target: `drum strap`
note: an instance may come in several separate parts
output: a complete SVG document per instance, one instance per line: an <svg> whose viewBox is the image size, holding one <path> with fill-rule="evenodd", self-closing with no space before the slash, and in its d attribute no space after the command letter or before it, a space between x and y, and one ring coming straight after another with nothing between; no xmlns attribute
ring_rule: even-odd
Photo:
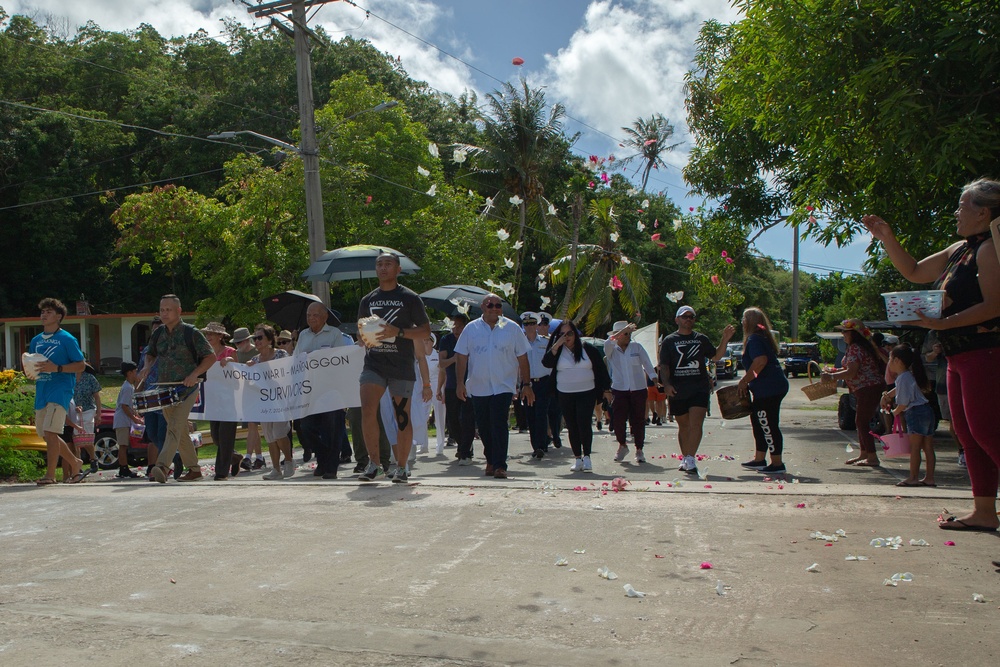
<svg viewBox="0 0 1000 667"><path fill-rule="evenodd" d="M185 344L188 349L196 366L200 361L194 342L194 334L195 326L184 322L180 322L183 328L183 332ZM160 336L160 332L166 327L159 327L153 333L148 344L148 349L155 350Z"/></svg>

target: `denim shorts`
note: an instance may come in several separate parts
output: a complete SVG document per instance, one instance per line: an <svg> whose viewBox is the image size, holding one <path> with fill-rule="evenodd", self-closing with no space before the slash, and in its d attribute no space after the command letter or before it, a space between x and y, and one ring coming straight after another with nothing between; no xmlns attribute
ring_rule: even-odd
<svg viewBox="0 0 1000 667"><path fill-rule="evenodd" d="M921 405L916 406L906 409L904 413L906 421L907 433L924 436L930 436L934 434L935 424L935 417L934 412L930 405L925 403Z"/></svg>

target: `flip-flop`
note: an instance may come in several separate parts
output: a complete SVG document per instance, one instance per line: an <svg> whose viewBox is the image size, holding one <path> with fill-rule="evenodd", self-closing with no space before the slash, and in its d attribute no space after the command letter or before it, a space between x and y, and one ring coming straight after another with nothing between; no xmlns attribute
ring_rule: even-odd
<svg viewBox="0 0 1000 667"><path fill-rule="evenodd" d="M90 473L90 469L86 469L81 471L71 478L67 483L73 484L82 483L85 479Z"/></svg>
<svg viewBox="0 0 1000 667"><path fill-rule="evenodd" d="M881 467L880 462L871 463L863 460L853 464L857 467Z"/></svg>
<svg viewBox="0 0 1000 667"><path fill-rule="evenodd" d="M850 459L849 459L844 463L847 465L854 465L863 460L864 460L864 457L858 457Z"/></svg>
<svg viewBox="0 0 1000 667"><path fill-rule="evenodd" d="M895 485L898 487L913 487L928 486L922 482L916 481L902 480Z"/></svg>
<svg viewBox="0 0 1000 667"><path fill-rule="evenodd" d="M936 488L938 484L934 483L930 483L920 480L919 485L927 487L931 487Z"/></svg>
<svg viewBox="0 0 1000 667"><path fill-rule="evenodd" d="M947 519L938 525L940 529L954 531L977 532L982 532L995 533L998 529L995 527L980 526L967 523L952 516Z"/></svg>
<svg viewBox="0 0 1000 667"><path fill-rule="evenodd" d="M41 486L57 484L56 480L51 478L42 478L36 481L36 485Z"/></svg>

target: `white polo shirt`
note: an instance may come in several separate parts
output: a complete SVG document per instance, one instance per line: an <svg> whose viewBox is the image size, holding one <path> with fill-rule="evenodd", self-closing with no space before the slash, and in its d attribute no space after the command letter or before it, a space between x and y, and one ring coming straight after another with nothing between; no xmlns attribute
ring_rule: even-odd
<svg viewBox="0 0 1000 667"><path fill-rule="evenodd" d="M501 316L495 326L491 328L481 317L467 324L456 344L455 353L468 356L466 387L467 393L472 396L490 396L506 393L515 393L517 389L519 368L517 358L528 354L530 346L524 333L518 323Z"/></svg>
<svg viewBox="0 0 1000 667"><path fill-rule="evenodd" d="M632 340L623 350L614 339L609 339L604 342L606 361L612 380L612 390L623 391L636 391L647 387L646 376L653 380L657 377L656 371L645 349L638 343Z"/></svg>

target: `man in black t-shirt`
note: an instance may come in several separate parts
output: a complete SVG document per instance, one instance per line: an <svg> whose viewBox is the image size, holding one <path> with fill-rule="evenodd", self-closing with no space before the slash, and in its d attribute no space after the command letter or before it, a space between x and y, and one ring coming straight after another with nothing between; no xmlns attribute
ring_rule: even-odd
<svg viewBox="0 0 1000 667"><path fill-rule="evenodd" d="M732 325L727 325L722 334L722 341L718 347L714 346L706 335L694 331L695 311L689 306L681 306L674 317L679 330L663 339L659 354L660 364L659 369L661 382L664 386L671 412L678 424L678 441L683 459L679 469L690 474L697 474L696 455L703 433L703 424L707 413L711 388L706 359L719 360L725 352L727 344L736 331Z"/></svg>
<svg viewBox="0 0 1000 667"><path fill-rule="evenodd" d="M392 482L403 483L408 481L407 463L412 444L413 430L410 420L411 398L416 378L413 340L426 340L430 335L430 325L420 296L397 282L401 269L399 259L395 254L384 252L377 257L375 267L380 286L361 300L357 319L373 316L381 317L386 323L376 337L380 343L376 346L368 347L360 380L360 391L364 440L371 461L359 478L363 481L371 481L386 471L379 469L379 434L378 415L380 399L388 388L398 427L398 436L395 454L398 468Z"/></svg>

